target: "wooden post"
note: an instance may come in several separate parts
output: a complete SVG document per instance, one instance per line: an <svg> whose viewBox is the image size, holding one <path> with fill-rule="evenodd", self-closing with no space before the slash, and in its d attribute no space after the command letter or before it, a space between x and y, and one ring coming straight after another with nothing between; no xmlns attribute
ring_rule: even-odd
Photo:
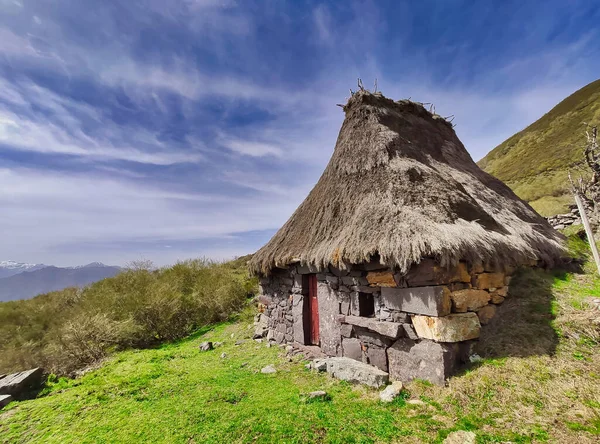
<svg viewBox="0 0 600 444"><path fill-rule="evenodd" d="M575 198L586 233L590 247L592 251L593 256L598 269L600 275L600 258L592 230L590 225L582 202L580 197L578 193L574 193Z"/></svg>

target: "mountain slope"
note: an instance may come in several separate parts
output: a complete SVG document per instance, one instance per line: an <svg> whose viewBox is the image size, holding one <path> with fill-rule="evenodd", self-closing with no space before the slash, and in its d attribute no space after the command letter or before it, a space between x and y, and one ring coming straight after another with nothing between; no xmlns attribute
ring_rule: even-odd
<svg viewBox="0 0 600 444"><path fill-rule="evenodd" d="M42 264L35 264L21 263L9 260L5 261L0 261L0 279L18 274L27 271L34 271L46 267L46 265Z"/></svg>
<svg viewBox="0 0 600 444"><path fill-rule="evenodd" d="M39 294L60 290L67 287L78 286L83 286L115 275L121 271L120 267L106 265L94 263L87 266L75 268L61 268L52 266L48 266L34 271L27 271L11 276L0 279L0 301L6 301L30 298Z"/></svg>
<svg viewBox="0 0 600 444"><path fill-rule="evenodd" d="M541 118L520 132L509 138L485 156L478 164L484 170L502 180L514 190L518 196L528 201L539 212L544 215L550 215L563 211L572 200L569 189L568 169L583 159L582 152L585 140L585 122L592 124L600 124L600 79L582 88L566 98Z"/></svg>

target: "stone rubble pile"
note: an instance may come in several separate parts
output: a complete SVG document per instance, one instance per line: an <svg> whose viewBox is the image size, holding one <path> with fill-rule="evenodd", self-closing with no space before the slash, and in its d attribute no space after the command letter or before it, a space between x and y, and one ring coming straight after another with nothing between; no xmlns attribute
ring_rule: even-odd
<svg viewBox="0 0 600 444"><path fill-rule="evenodd" d="M576 205L569 205L569 212L564 214L560 214L553 216L547 218L547 220L554 229L560 230L572 225L581 225L582 223L579 211Z"/></svg>

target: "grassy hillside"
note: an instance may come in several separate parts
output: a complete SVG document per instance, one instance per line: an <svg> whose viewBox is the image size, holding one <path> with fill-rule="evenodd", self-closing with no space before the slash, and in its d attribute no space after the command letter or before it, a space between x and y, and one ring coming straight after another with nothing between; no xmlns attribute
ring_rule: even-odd
<svg viewBox="0 0 600 444"><path fill-rule="evenodd" d="M112 356L103 367L76 380L54 379L38 399L14 403L0 413L0 442L80 443L105 442L219 443L223 442L286 443L404 442L417 443L441 442L452 430L473 430L480 442L532 442L591 443L600 441L600 312L589 307L585 302L590 296L600 297L600 280L591 270L586 274L557 274L528 270L514 278L509 296L495 319L485 330L485 348L480 351L485 360L451 379L449 387L435 387L419 381L409 384L401 397L389 405L380 404L376 390L353 386L307 370L299 354L290 359L280 347L267 347L250 339L252 312L247 310L236 321L205 328L185 340L151 349L124 351ZM202 340L223 341L224 345L208 352L198 351L198 345ZM328 400L310 401L304 394L321 389L328 392ZM271 375L260 374L260 368L273 363L278 371Z"/></svg>
<svg viewBox="0 0 600 444"><path fill-rule="evenodd" d="M522 198L528 201L539 212L544 215L551 215L563 212L568 204L572 203L572 198L569 192L567 175L569 167L582 160L582 149L585 139L583 122L600 124L600 79L573 93L537 121L499 145L478 162L481 168L504 181Z"/></svg>
<svg viewBox="0 0 600 444"><path fill-rule="evenodd" d="M137 264L114 277L102 280L83 289L71 288L38 296L30 300L0 303L0 374L41 366L54 373L65 374L94 363L115 351L130 348L143 348L182 338L204 325L226 319L243 308L256 285L255 279L250 279L246 268L247 256L227 263L220 263L203 260L191 260L157 270L145 263Z"/></svg>

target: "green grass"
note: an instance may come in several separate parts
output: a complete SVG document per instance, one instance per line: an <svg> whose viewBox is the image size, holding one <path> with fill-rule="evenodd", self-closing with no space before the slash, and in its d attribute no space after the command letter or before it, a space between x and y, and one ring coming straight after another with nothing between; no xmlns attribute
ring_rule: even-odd
<svg viewBox="0 0 600 444"><path fill-rule="evenodd" d="M0 303L0 373L9 373L25 368L39 366L58 374L66 374L91 364L117 350L148 347L185 337L202 326L226 319L243 308L257 288L257 279L249 277L246 265L249 255L229 262L216 262L202 259L183 261L169 267L154 270L147 264L137 264L115 276L92 284L83 289L71 288L38 296L29 300Z"/></svg>
<svg viewBox="0 0 600 444"><path fill-rule="evenodd" d="M451 379L448 387L438 387L420 380L408 384L402 396L389 405L379 403L377 390L352 385L306 370L302 357L288 358L280 347L267 347L250 339L252 311L246 310L236 321L207 327L189 338L153 349L124 351L107 359L102 367L78 379L52 378L47 387L37 399L13 403L0 414L0 442L87 443L133 442L198 443L244 442L260 443L440 442L453 430L473 430L480 442L597 442L600 438L600 351L600 326L593 327L594 313L582 302L590 295L600 294L600 280L588 269L586 274L555 274L538 271L523 271L511 284L515 289L501 308L508 314L498 324L485 327L490 334L506 337L506 342L490 342L492 349L481 351L484 360ZM224 345L212 351L200 352L197 345L203 340L222 341ZM315 390L325 390L329 396L326 400L310 401L305 394ZM272 375L260 374L260 368L273 363L279 372ZM412 399L422 400L424 405L411 404ZM234 343L241 339L246 341L239 347Z"/></svg>
<svg viewBox="0 0 600 444"><path fill-rule="evenodd" d="M584 122L597 125L600 121L600 79L582 88L565 99L541 118L520 132L514 135L495 148L477 163L481 168L507 183L519 197L530 202L537 211L547 216L563 212L572 201L567 174L569 169L583 160L583 149L585 141Z"/></svg>

